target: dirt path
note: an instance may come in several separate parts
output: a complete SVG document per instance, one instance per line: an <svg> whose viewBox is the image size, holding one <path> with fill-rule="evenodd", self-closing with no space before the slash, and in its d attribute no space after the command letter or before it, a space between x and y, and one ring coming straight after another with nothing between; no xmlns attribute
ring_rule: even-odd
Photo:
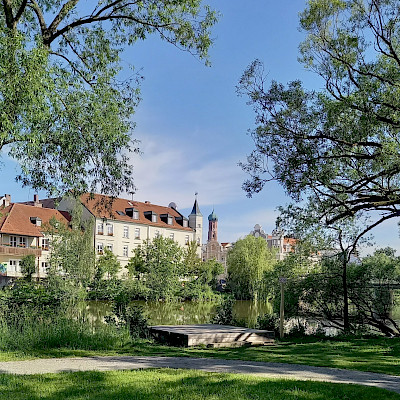
<svg viewBox="0 0 400 400"><path fill-rule="evenodd" d="M203 358L169 357L159 357L145 356L141 357L129 356L112 356L110 357L96 357L40 359L10 362L0 362L0 373L25 374L37 374L95 370L99 371L122 370L153 368L193 369L211 372L251 374L259 376L292 379L322 381L337 383L350 383L378 387L400 393L400 376L395 376L366 372L320 367L316 367L294 364L270 363Z"/></svg>

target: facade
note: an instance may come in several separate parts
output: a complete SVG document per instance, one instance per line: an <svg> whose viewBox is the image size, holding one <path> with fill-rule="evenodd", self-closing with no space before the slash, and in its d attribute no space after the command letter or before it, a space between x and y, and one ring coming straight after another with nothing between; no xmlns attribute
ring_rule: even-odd
<svg viewBox="0 0 400 400"><path fill-rule="evenodd" d="M182 246L188 245L192 241L197 241L199 248L199 257L201 253L203 219L196 198L192 212L187 219L178 211L174 202L167 207L156 205L149 202L141 202L119 198L112 199L108 196L100 195L91 196L87 194L80 197L80 201L84 207L83 219L94 219L94 230L93 234L95 251L99 255L103 254L104 250L108 249L115 254L122 267L126 266L129 260L133 255L132 251L146 240L151 240L156 237L161 236L172 239ZM74 201L69 198L65 198L60 201L57 208L64 211L71 212L75 205Z"/></svg>
<svg viewBox="0 0 400 400"><path fill-rule="evenodd" d="M269 248L273 248L277 250L277 258L280 260L284 259L290 253L295 251L296 243L296 239L290 238L284 236L284 231L278 227L273 230L271 235L266 234L265 232L259 224L256 224L253 231L249 234L255 237L260 237L264 238L267 242Z"/></svg>
<svg viewBox="0 0 400 400"><path fill-rule="evenodd" d="M203 246L202 253L202 257L203 261L213 259L221 263L224 267L224 277L228 276L227 275L227 255L228 251L231 246L231 243L218 243L218 218L214 210L208 217L209 226L208 229L208 238L207 243Z"/></svg>
<svg viewBox="0 0 400 400"><path fill-rule="evenodd" d="M52 217L63 223L68 224L70 219L69 215L53 209L43 208L35 195L35 205L30 205L15 203L11 203L11 195L6 195L0 199L0 283L3 284L11 279L21 277L20 261L25 256L30 255L34 255L36 260L36 273L32 276L35 278L42 278L46 277L49 254L49 240L44 231L47 224Z"/></svg>

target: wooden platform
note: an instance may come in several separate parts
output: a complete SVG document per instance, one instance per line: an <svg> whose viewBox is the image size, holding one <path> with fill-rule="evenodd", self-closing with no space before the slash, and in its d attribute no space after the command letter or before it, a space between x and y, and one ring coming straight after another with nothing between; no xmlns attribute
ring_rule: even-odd
<svg viewBox="0 0 400 400"><path fill-rule="evenodd" d="M152 335L160 342L172 345L189 347L187 346L206 345L212 347L251 345L255 345L270 344L274 342L274 333L271 331L252 329L225 325L207 324L202 324L198 325L173 325L154 326L150 328Z"/></svg>

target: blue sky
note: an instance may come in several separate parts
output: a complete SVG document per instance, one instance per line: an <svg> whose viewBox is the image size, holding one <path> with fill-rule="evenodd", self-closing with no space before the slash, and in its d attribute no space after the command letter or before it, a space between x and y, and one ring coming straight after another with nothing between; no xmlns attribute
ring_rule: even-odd
<svg viewBox="0 0 400 400"><path fill-rule="evenodd" d="M264 62L268 77L285 83L300 78L308 88L320 89L323 85L316 75L305 70L297 61L299 44L305 36L299 31L298 14L305 6L305 0L209 0L205 2L221 12L221 19L212 32L216 42L210 52L211 67L207 67L198 59L164 42L154 36L126 50L124 57L124 66L134 65L145 77L141 86L142 100L134 117L137 126L132 136L142 141L140 147L143 153L132 157L137 189L135 199L139 201L148 200L156 204L167 205L173 200L184 215L189 214L194 201L194 193L198 192L198 201L205 220L214 207L219 219L219 240L223 242L234 241L250 232L257 222L268 232L272 230L277 216L276 207L290 202L281 187L275 183L268 184L262 192L249 199L241 188L246 176L237 165L252 151L253 143L246 131L254 127L254 115L252 109L246 105L246 99L236 96L235 88L242 73L251 61L258 58ZM13 201L24 201L32 199L34 192L28 188L22 188L14 181L17 165L3 156L4 165L1 170L0 193L11 193ZM397 221L392 221L374 230L376 246L389 246L400 249ZM203 233L206 240L206 228Z"/></svg>

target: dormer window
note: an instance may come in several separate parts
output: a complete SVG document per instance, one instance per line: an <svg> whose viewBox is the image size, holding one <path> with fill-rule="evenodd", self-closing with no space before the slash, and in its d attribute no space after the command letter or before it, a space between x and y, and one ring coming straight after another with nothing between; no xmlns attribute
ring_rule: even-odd
<svg viewBox="0 0 400 400"><path fill-rule="evenodd" d="M35 225L39 227L42 225L42 221L41 218L37 217L30 217L30 222Z"/></svg>
<svg viewBox="0 0 400 400"><path fill-rule="evenodd" d="M139 219L139 211L133 207L129 208L126 208L125 210L125 214L135 220Z"/></svg>
<svg viewBox="0 0 400 400"><path fill-rule="evenodd" d="M158 215L152 211L148 211L144 212L145 219L146 218L152 222L155 223L158 221Z"/></svg>
<svg viewBox="0 0 400 400"><path fill-rule="evenodd" d="M188 221L185 217L181 216L177 217L175 217L177 223L183 227L188 227Z"/></svg>
<svg viewBox="0 0 400 400"><path fill-rule="evenodd" d="M164 222L169 225L172 225L173 223L173 216L169 214L161 214L160 217L160 219Z"/></svg>

